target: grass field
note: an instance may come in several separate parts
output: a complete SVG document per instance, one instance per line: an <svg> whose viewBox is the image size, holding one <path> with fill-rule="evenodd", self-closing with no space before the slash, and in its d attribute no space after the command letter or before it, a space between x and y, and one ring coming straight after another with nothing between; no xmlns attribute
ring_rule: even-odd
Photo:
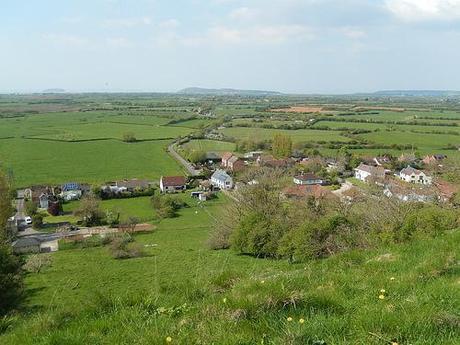
<svg viewBox="0 0 460 345"><path fill-rule="evenodd" d="M372 250L351 252L323 260L297 264L238 255L231 251L209 251L204 244L215 217L224 200L217 200L180 211L180 217L162 221L154 233L136 236L136 241L143 244L148 255L140 258L118 261L111 257L107 248L72 249L54 253L52 266L37 274L29 274L26 281L28 289L27 313L9 320L10 327L0 338L1 344L164 344L166 337L171 337L174 344L353 344L372 345L389 344L393 341L402 344L458 344L460 334L458 329L460 301L456 261L459 251L460 231L429 240L423 239L410 245L398 245ZM385 289L384 300L379 299L380 289Z"/></svg>
<svg viewBox="0 0 460 345"><path fill-rule="evenodd" d="M235 127L226 128L221 131L224 135L238 139L249 140L247 139L256 140L267 140L272 139L277 134L283 134L291 137L293 142L323 141L328 142L333 141L348 142L350 139L339 134L339 132L333 131L311 130L306 129L296 130L285 130L271 129L257 128Z"/></svg>
<svg viewBox="0 0 460 345"><path fill-rule="evenodd" d="M209 152L209 151L214 152L223 152L230 151L230 152L235 150L235 145L234 143L212 140L191 140L191 141L183 145L184 149L200 151Z"/></svg>
<svg viewBox="0 0 460 345"><path fill-rule="evenodd" d="M116 179L131 178L158 179L162 175L172 175L182 173L182 168L164 151L169 141L162 141L127 143L112 140L106 141L82 142L57 142L27 139L8 139L0 141L0 160L4 168L12 169L17 187L43 183L62 183L67 181L90 182L103 182Z"/></svg>

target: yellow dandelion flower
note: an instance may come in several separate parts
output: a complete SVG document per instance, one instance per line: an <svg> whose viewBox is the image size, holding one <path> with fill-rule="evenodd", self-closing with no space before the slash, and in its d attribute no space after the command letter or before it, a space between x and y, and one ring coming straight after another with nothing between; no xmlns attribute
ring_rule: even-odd
<svg viewBox="0 0 460 345"><path fill-rule="evenodd" d="M390 280L390 281L394 281L396 278L395 277L391 277Z"/></svg>
<svg viewBox="0 0 460 345"><path fill-rule="evenodd" d="M227 298L223 298L222 302L223 300L223 303L225 303L227 302Z"/></svg>
<svg viewBox="0 0 460 345"><path fill-rule="evenodd" d="M382 294L380 294L378 298L381 300L385 299L385 296Z"/></svg>
<svg viewBox="0 0 460 345"><path fill-rule="evenodd" d="M288 317L287 320L289 322L293 321L293 318L292 317Z"/></svg>
<svg viewBox="0 0 460 345"><path fill-rule="evenodd" d="M167 343L171 343L172 342L172 338L169 336L167 337L165 338L167 339L165 339Z"/></svg>
<svg viewBox="0 0 460 345"><path fill-rule="evenodd" d="M262 279L261 284L264 284L266 282L263 280Z"/></svg>
<svg viewBox="0 0 460 345"><path fill-rule="evenodd" d="M299 318L299 323L302 324L304 324L305 321L302 317L300 320Z"/></svg>
<svg viewBox="0 0 460 345"><path fill-rule="evenodd" d="M386 290L385 289L381 289L380 292L381 294L382 292L382 294L386 292Z"/></svg>

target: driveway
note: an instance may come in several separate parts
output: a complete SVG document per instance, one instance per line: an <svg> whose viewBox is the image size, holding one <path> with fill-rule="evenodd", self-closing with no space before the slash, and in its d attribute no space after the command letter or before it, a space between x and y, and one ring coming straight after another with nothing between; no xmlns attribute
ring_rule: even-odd
<svg viewBox="0 0 460 345"><path fill-rule="evenodd" d="M343 197L343 193L349 190L353 187L353 184L347 181L348 182L346 182L342 184L340 189L331 192L341 198Z"/></svg>
<svg viewBox="0 0 460 345"><path fill-rule="evenodd" d="M201 170L195 169L193 165L178 154L174 147L174 143L168 146L168 152L182 165L183 165L187 172L192 176L197 176L201 174L202 172Z"/></svg>

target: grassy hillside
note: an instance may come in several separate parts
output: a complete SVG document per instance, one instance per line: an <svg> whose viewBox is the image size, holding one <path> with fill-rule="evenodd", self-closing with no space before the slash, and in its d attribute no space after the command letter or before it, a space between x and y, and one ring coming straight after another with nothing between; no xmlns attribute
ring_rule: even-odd
<svg viewBox="0 0 460 345"><path fill-rule="evenodd" d="M147 257L118 261L111 257L107 248L72 249L54 253L52 265L41 273L27 275L28 298L24 312L0 322L0 330L6 330L0 337L1 344L165 344L167 336L176 344L389 344L393 341L399 344L459 344L460 300L458 262L460 235L459 230L434 239L421 239L409 245L398 245L364 251L354 251L327 259L297 264L238 255L231 251L211 251L204 245L214 219L225 200L221 199L200 205L190 200L191 207L180 211L180 217L159 222L157 232L137 236L136 241L146 245Z"/></svg>

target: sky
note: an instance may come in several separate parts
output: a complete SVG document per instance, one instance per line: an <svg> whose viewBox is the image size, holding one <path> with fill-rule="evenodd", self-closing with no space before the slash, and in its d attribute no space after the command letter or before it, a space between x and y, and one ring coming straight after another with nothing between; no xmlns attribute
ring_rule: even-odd
<svg viewBox="0 0 460 345"><path fill-rule="evenodd" d="M188 87L229 88L271 90L292 93L348 93L395 89L460 90L460 0L89 0L0 0L0 92L33 92L51 88L60 88L70 91L126 91L169 92Z"/></svg>

